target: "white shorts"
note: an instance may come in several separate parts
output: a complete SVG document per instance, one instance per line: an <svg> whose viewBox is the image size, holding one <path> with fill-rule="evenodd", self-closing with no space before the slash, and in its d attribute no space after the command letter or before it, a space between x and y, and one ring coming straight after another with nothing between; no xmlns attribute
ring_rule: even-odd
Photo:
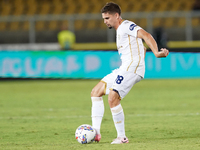
<svg viewBox="0 0 200 150"><path fill-rule="evenodd" d="M114 69L113 72L104 77L101 81L106 83L106 89L105 94L109 94L110 90L112 90L118 92L118 93L122 100L125 96L126 96L133 86L135 84L144 78L136 74L132 71L126 71L119 69Z"/></svg>

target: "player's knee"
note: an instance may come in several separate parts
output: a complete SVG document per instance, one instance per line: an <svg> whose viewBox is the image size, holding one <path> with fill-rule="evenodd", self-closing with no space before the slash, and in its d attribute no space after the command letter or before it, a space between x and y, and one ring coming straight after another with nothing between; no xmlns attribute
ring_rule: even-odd
<svg viewBox="0 0 200 150"><path fill-rule="evenodd" d="M106 94L104 92L105 87L105 83L101 82L100 82L92 89L91 93L91 97L100 97Z"/></svg>
<svg viewBox="0 0 200 150"><path fill-rule="evenodd" d="M108 102L111 109L112 108L120 104L120 97L117 92L116 94L115 91L111 91L109 94L108 98Z"/></svg>
<svg viewBox="0 0 200 150"><path fill-rule="evenodd" d="M116 98L110 97L109 96L108 101L110 108L112 108L120 104L120 100Z"/></svg>
<svg viewBox="0 0 200 150"><path fill-rule="evenodd" d="M113 97L109 96L108 97L108 102L110 106L112 106L115 100Z"/></svg>
<svg viewBox="0 0 200 150"><path fill-rule="evenodd" d="M91 97L96 97L94 96L98 94L96 94L97 92L95 88L94 87L91 92Z"/></svg>
<svg viewBox="0 0 200 150"><path fill-rule="evenodd" d="M99 89L98 89L95 87L94 87L91 92L91 97L99 97L103 96L103 92Z"/></svg>

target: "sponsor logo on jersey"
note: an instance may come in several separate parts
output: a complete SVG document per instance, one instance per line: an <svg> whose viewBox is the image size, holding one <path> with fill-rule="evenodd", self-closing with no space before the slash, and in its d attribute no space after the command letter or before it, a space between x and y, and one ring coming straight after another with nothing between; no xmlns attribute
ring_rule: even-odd
<svg viewBox="0 0 200 150"><path fill-rule="evenodd" d="M138 25L135 24L131 24L129 28L131 31Z"/></svg>

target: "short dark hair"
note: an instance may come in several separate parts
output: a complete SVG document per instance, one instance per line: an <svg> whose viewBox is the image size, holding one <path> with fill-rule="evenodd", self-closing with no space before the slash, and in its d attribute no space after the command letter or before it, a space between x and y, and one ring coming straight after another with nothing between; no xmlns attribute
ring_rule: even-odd
<svg viewBox="0 0 200 150"><path fill-rule="evenodd" d="M120 6L113 2L108 2L110 3L106 3L106 5L101 9L101 13L111 13L109 14L118 13L120 16L121 14L121 10Z"/></svg>

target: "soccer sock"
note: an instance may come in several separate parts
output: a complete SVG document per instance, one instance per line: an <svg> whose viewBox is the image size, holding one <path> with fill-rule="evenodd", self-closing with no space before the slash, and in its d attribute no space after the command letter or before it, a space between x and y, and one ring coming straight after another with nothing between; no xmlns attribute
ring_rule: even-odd
<svg viewBox="0 0 200 150"><path fill-rule="evenodd" d="M100 129L102 120L104 113L104 105L103 98L101 97L91 97L92 103L92 116L91 114L92 120L92 125L96 130L98 135L99 133L100 135Z"/></svg>
<svg viewBox="0 0 200 150"><path fill-rule="evenodd" d="M121 105L122 104L120 104L116 106L112 108L111 107L111 111L113 118L113 122L114 120L115 127L117 131L117 137L126 137L125 134L124 119L124 114L123 109Z"/></svg>

